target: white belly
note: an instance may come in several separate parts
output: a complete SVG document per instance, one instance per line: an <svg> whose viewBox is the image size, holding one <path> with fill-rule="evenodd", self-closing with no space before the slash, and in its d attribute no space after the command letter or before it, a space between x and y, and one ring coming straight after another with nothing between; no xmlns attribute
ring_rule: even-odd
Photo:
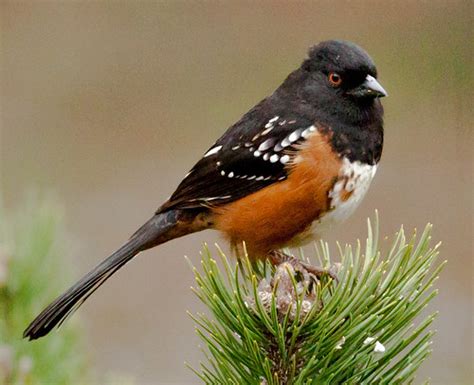
<svg viewBox="0 0 474 385"><path fill-rule="evenodd" d="M330 210L313 223L309 229L299 236L297 242L304 243L317 239L330 227L345 220L353 213L360 203L367 192L371 182L376 172L377 166L373 165L364 164L358 161L351 163L347 158L343 158L343 165L338 179L333 188L329 193L330 201Z"/></svg>

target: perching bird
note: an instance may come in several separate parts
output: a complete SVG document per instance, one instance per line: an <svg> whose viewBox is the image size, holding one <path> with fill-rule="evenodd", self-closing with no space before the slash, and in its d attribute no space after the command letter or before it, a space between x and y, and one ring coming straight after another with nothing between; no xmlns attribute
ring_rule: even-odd
<svg viewBox="0 0 474 385"><path fill-rule="evenodd" d="M181 236L206 229L218 229L235 247L245 242L250 257L278 260L280 248L308 242L333 223L344 219L352 213L367 191L381 157L383 142L383 109L379 99L387 94L378 82L375 65L367 53L355 44L344 41L325 41L310 49L309 54L300 67L290 74L272 95L262 100L224 133L210 148L184 178L174 193L126 243L82 278L40 313L23 334L31 340L44 336L81 305L89 296L113 274L140 252Z"/></svg>

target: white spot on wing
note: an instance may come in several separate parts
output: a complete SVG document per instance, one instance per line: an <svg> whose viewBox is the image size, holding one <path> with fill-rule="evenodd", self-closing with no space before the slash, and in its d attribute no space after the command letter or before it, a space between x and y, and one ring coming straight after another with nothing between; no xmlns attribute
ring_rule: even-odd
<svg viewBox="0 0 474 385"><path fill-rule="evenodd" d="M297 130L295 131L289 135L288 140L292 143L297 141L300 137L301 130Z"/></svg>
<svg viewBox="0 0 474 385"><path fill-rule="evenodd" d="M280 143L281 148L284 148L291 145L291 140L290 142L289 136L285 138L284 138L281 143L281 145ZM277 149L278 144L276 147L275 145L275 151L279 151L281 150L277 150Z"/></svg>
<svg viewBox="0 0 474 385"><path fill-rule="evenodd" d="M227 195L223 196L219 196L215 197L204 198L201 200L208 201L222 199L226 199L231 198L231 195Z"/></svg>
<svg viewBox="0 0 474 385"><path fill-rule="evenodd" d="M204 156L205 157L207 157L213 155L217 153L221 150L222 146L223 145L219 145L219 146L214 147L209 150Z"/></svg>
<svg viewBox="0 0 474 385"><path fill-rule="evenodd" d="M311 126L307 128L301 133L301 136L306 139L314 132L316 131L316 130L315 126Z"/></svg>
<svg viewBox="0 0 474 385"><path fill-rule="evenodd" d="M258 148L259 151L263 152L267 150L274 144L275 140L276 139L270 138L262 142Z"/></svg>
<svg viewBox="0 0 474 385"><path fill-rule="evenodd" d="M270 158L270 162L273 163L277 162L279 160L279 156L277 154L273 154Z"/></svg>
<svg viewBox="0 0 474 385"><path fill-rule="evenodd" d="M280 158L280 162L283 164L285 164L290 160L290 156L289 155L285 155Z"/></svg>
<svg viewBox="0 0 474 385"><path fill-rule="evenodd" d="M229 178L233 178L234 176L234 172L229 172L228 177Z"/></svg>

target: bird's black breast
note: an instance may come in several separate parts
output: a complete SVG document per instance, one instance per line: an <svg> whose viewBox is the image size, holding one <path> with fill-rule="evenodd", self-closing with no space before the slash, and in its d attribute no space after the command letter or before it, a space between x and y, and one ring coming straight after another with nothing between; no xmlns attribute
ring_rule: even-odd
<svg viewBox="0 0 474 385"><path fill-rule="evenodd" d="M327 133L331 138L330 142L334 150L339 156L348 158L352 162L358 161L364 164L375 165L380 161L382 153L384 136L383 125L383 109L380 101L377 99L367 106L363 105L356 109L338 111L338 114L329 114L322 110L317 119L321 126L320 131Z"/></svg>

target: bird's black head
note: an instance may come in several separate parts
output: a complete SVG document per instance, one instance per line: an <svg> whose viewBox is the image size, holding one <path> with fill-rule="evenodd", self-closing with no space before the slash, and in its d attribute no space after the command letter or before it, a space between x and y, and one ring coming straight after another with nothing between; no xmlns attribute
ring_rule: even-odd
<svg viewBox="0 0 474 385"><path fill-rule="evenodd" d="M369 55L361 48L353 43L345 41L332 40L323 42L311 48L309 52L309 57L303 63L301 67L303 71L308 72L314 79L318 81L320 87L327 90L349 98L362 99L372 99L385 96L388 94L377 81L377 71L375 65Z"/></svg>
<svg viewBox="0 0 474 385"><path fill-rule="evenodd" d="M383 142L383 108L379 98L388 95L378 81L376 68L370 56L360 47L350 42L332 40L323 42L311 48L308 57L299 68L290 75L272 97L285 105L289 104L300 113L306 116L316 124L331 131L331 141L335 149L339 154L349 157L351 161L357 160L371 164L376 164L380 159Z"/></svg>
<svg viewBox="0 0 474 385"><path fill-rule="evenodd" d="M327 114L328 118L337 116L339 121L344 120L348 123L357 123L369 117L376 118L383 113L379 98L388 95L377 80L377 70L371 58L363 49L351 42L335 40L329 40L321 43L311 48L308 57L302 64L300 68L287 79L285 88L289 88L298 95L300 99Z"/></svg>

